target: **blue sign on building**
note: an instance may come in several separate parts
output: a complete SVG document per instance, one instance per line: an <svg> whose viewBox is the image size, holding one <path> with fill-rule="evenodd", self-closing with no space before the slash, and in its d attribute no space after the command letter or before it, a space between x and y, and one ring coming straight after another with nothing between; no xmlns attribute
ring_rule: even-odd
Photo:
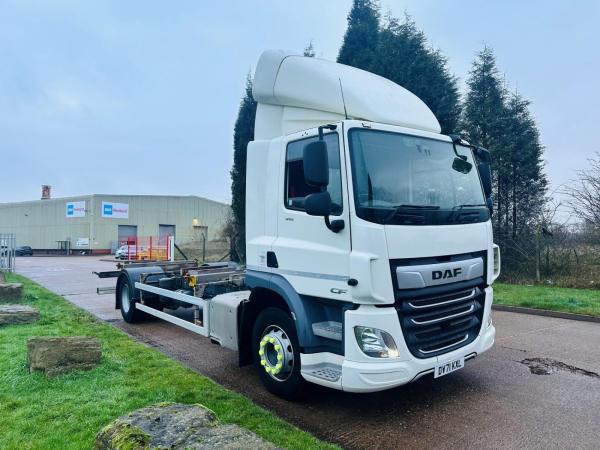
<svg viewBox="0 0 600 450"><path fill-rule="evenodd" d="M74 218L85 217L86 209L86 201L75 201L71 202L66 202L66 218Z"/></svg>
<svg viewBox="0 0 600 450"><path fill-rule="evenodd" d="M129 215L129 205L126 203L106 202L102 202L102 209L101 207L102 217L118 219L128 219Z"/></svg>

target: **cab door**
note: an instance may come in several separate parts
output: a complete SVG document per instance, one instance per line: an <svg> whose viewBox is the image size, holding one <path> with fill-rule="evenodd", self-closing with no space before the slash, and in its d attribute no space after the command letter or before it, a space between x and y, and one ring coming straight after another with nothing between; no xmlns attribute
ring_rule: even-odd
<svg viewBox="0 0 600 450"><path fill-rule="evenodd" d="M329 184L327 189L331 196L334 209L329 220L344 220L345 227L336 234L327 228L323 217L311 216L304 211L304 201L307 195L316 192L316 188L307 185L304 179L303 162L303 150L305 145L318 139L318 128L289 135L283 141L280 183L280 200L277 211L278 219L278 233L272 247L278 266L272 271L285 277L299 294L350 301L348 281L349 275L349 260L351 247L349 214L342 126L338 126L337 130L325 134L324 138L328 149L329 171Z"/></svg>

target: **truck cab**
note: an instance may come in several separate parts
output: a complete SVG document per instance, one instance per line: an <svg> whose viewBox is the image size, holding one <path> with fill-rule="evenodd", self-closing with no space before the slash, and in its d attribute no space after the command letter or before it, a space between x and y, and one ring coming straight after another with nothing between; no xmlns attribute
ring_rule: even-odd
<svg viewBox="0 0 600 450"><path fill-rule="evenodd" d="M455 136L441 135L438 121L426 105L411 92L386 79L352 67L282 51L267 51L259 58L252 91L257 105L254 140L248 145L246 189L246 284L252 289L244 313L247 332L241 330L240 352L245 346L268 389L288 398L300 392L305 381L353 392L371 392L402 385L432 372L436 378L463 367L466 361L488 350L494 344L495 330L491 320L492 284L500 272L500 252L493 242L491 219L491 182L489 153Z"/></svg>

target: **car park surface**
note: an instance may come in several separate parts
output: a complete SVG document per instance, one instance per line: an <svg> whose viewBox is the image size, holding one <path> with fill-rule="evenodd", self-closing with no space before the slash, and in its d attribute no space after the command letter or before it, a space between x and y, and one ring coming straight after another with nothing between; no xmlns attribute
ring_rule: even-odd
<svg viewBox="0 0 600 450"><path fill-rule="evenodd" d="M465 368L436 380L428 376L406 386L373 394L351 394L314 386L308 387L304 400L294 403L284 401L265 391L252 367L238 367L236 353L213 344L207 339L165 322L153 320L134 325L124 323L118 310L114 310L114 295L96 295L96 287L113 287L116 279L98 279L91 271L114 270L116 262L106 261L107 257L84 257L20 257L17 263L17 272L32 279L140 340L231 389L240 392L294 424L326 440L351 448L598 448L600 435L600 324L496 311L493 317L497 330L496 345L486 354L465 363Z"/></svg>

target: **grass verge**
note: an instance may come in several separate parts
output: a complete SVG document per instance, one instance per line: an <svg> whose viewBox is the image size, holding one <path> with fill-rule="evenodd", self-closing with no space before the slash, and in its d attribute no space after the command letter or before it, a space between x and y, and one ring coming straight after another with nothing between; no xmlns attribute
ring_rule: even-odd
<svg viewBox="0 0 600 450"><path fill-rule="evenodd" d="M10 274L8 281L23 282L25 291L24 303L40 309L40 320L36 324L0 327L0 449L88 449L93 447L95 435L102 427L118 417L138 408L161 402L200 403L213 410L222 422L239 424L281 447L293 449L325 449L338 447L323 442L280 419L270 412L257 406L243 396L228 390L158 352L135 341L119 330L98 321L94 317L24 277ZM26 343L28 338L35 336L67 336L71 335L94 336L102 340L103 352L102 364L94 370L69 374L50 379L40 373L29 374L26 365Z"/></svg>
<svg viewBox="0 0 600 450"><path fill-rule="evenodd" d="M589 315L600 317L600 290L595 290L568 288L563 288L548 286L540 286L536 285L532 286L498 283L494 283L494 303L506 305L516 306Z"/></svg>

